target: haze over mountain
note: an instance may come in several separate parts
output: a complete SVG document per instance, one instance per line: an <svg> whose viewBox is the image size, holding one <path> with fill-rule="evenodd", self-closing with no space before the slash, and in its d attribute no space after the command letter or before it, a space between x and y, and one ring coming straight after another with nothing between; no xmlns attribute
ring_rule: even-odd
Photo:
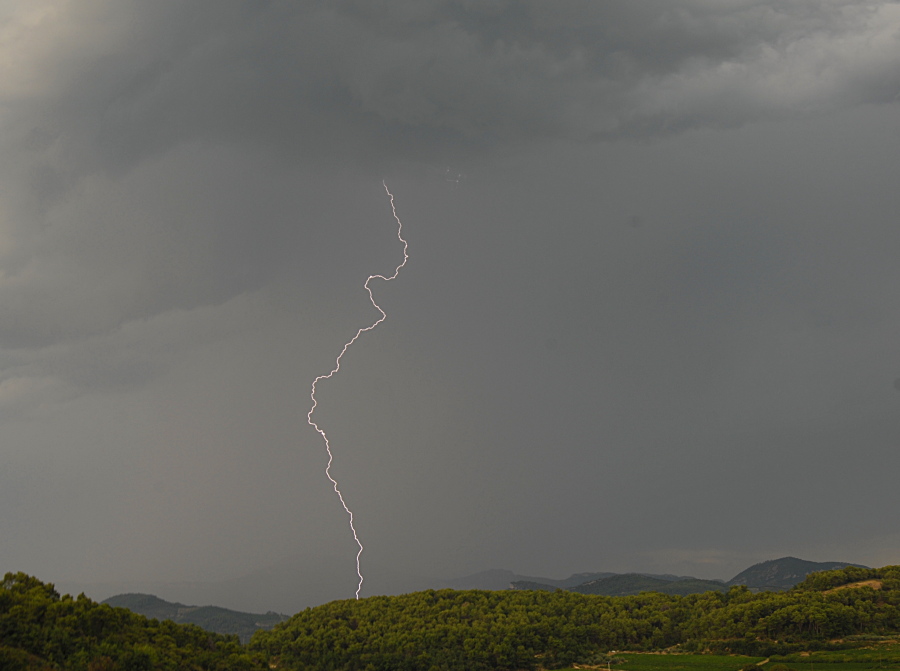
<svg viewBox="0 0 900 671"><path fill-rule="evenodd" d="M564 579L557 579L523 576L508 570L500 569L494 569L444 581L444 586L456 589L485 589L496 590L509 589L511 584L522 582L531 582L557 588L569 588L599 578L608 577L616 574L610 572L594 573L578 573Z"/></svg>
<svg viewBox="0 0 900 671"><path fill-rule="evenodd" d="M726 588L723 582L689 578L674 580L669 580L637 574L623 574L589 582L573 587L571 591L586 594L593 594L609 596L622 596L636 594L647 591L681 595L711 591L724 591Z"/></svg>
<svg viewBox="0 0 900 671"><path fill-rule="evenodd" d="M180 603L169 602L149 594L132 593L113 596L101 602L114 607L123 607L149 618L166 619L179 623L195 624L209 631L224 634L236 634L242 643L248 643L254 632L263 629L271 629L274 625L288 619L287 615L271 612L261 614L241 612L215 606L190 606Z"/></svg>
<svg viewBox="0 0 900 671"><path fill-rule="evenodd" d="M477 589L489 590L532 589L550 590L561 589L582 593L615 596L654 591L670 594L682 594L725 589L732 584L746 584L754 591L787 589L803 579L808 573L847 566L862 566L843 562L815 562L786 557L756 564L741 572L729 581L702 579L671 574L653 574L598 572L577 573L562 579L521 575L508 570L495 569L451 579L408 576L408 588L385 593L395 594L431 589L449 588L458 590ZM164 617L175 617L181 609L198 608L186 606L182 602L211 604L241 611L273 611L291 613L306 607L319 605L328 601L318 592L304 588L310 576L301 574L289 563L275 570L248 575L240 580L189 584L144 583L143 594L128 594L131 590L121 590L114 584L105 584L105 600L127 599L139 604L139 612L150 615L157 606ZM302 604L300 608L281 608L296 603ZM149 594L155 594L144 603L139 600ZM182 616L190 613L181 610ZM63 586L69 592L71 586Z"/></svg>
<svg viewBox="0 0 900 671"><path fill-rule="evenodd" d="M700 579L687 576L637 574L600 574L583 582L577 582L579 576L592 574L577 574L564 581L554 581L543 578L522 578L511 582L510 586L515 589L541 589L545 590L561 588L580 593L613 596L633 595L645 591L655 591L663 593L683 595L711 590L722 591L733 585L747 585L752 591L777 590L787 590L802 581L811 573L842 568L849 566L868 568L862 565L843 562L813 562L790 557L785 557L756 564L741 572L729 581Z"/></svg>
<svg viewBox="0 0 900 671"><path fill-rule="evenodd" d="M841 562L814 562L791 557L785 557L780 559L758 563L744 570L727 582L727 585L746 585L752 589L761 590L781 590L788 589L803 580L809 573L838 569L850 566L868 568L860 564Z"/></svg>
<svg viewBox="0 0 900 671"><path fill-rule="evenodd" d="M141 593L152 594L168 601L195 604L211 604L244 612L269 612L294 613L304 608L319 605L347 595L341 594L335 595L330 585L347 579L345 558L325 556L314 562L308 558L294 557L282 560L267 567L225 580L201 580L178 582L154 581L113 581L94 583L60 581L56 584L63 590L72 593L84 592L98 601L123 593ZM379 580L379 593L393 594L445 586L443 577L418 575L413 572L404 572L390 566L373 566L371 571Z"/></svg>

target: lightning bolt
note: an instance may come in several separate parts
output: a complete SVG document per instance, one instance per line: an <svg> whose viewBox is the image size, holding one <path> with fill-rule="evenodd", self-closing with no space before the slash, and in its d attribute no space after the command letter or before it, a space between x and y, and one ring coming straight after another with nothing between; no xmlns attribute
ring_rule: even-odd
<svg viewBox="0 0 900 671"><path fill-rule="evenodd" d="M408 243L402 236L402 223L398 217L394 201L394 197L383 180L383 186L390 200L390 204L393 216L397 224L397 237L403 245L403 261L396 268L393 274L389 278L379 274L369 276L365 282L364 287L368 293L370 301L381 316L371 325L359 329L355 335L346 343L335 361L335 367L328 374L317 376L312 383L310 396L313 403L308 414L308 423L322 436L328 457L325 473L349 518L349 523L354 539L358 546L356 557L356 569L359 582L356 591L356 599L360 599L360 593L364 579L361 571L360 558L364 548L360 540L355 526L353 513L346 503L337 481L331 474L330 470L333 463L333 455L328 437L323 429L312 418L318 404L316 397L317 386L320 381L331 378L340 371L342 358L347 351L363 333L373 330L386 319L387 315L375 300L369 283L376 278L387 282L395 279L408 260Z"/></svg>

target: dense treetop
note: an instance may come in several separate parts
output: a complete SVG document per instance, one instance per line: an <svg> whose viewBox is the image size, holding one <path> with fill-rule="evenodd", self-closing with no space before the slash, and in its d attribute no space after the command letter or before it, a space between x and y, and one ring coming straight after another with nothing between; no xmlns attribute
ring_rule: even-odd
<svg viewBox="0 0 900 671"><path fill-rule="evenodd" d="M849 568L814 574L790 591L753 593L744 586L684 596L648 592L635 596L611 597L562 591L427 591L397 596L338 601L303 611L270 631L257 631L248 647L241 646L236 637L212 634L194 626L147 619L127 610L94 603L85 597L60 596L52 586L22 573L7 574L0 586L0 668L5 670L70 669L74 671L129 671L133 669L254 671L258 669L378 671L526 670L601 663L611 650L646 650L711 651L763 655L858 645L853 637L900 634L900 566L879 569Z"/></svg>
<svg viewBox="0 0 900 671"><path fill-rule="evenodd" d="M192 625L179 625L167 620L151 620L125 609L96 603L84 596L60 596L52 584L46 584L23 573L7 573L0 584L0 669L7 671L26 671L63 668L69 671L140 671L145 670L182 671L254 671L268 668L258 656L252 655L239 644L237 637L214 634Z"/></svg>
<svg viewBox="0 0 900 671"><path fill-rule="evenodd" d="M608 597L561 591L428 591L398 596L339 601L304 611L270 631L255 634L250 649L263 653L282 669L408 670L469 669L477 670L557 668L594 661L610 650L655 650L677 646L681 650L766 654L826 646L829 639L858 634L893 634L900 631L900 567L869 569L852 567L813 575L791 591L752 593L743 585L725 591L681 596L647 592L636 596ZM863 581L874 581L879 588L869 585L847 590L833 588Z"/></svg>

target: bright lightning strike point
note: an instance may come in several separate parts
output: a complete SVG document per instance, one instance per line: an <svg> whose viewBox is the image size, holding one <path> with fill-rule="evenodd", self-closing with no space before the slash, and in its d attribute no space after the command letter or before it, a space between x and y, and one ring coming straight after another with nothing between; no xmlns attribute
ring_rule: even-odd
<svg viewBox="0 0 900 671"><path fill-rule="evenodd" d="M360 599L360 593L364 579L361 571L360 558L364 548L359 538L354 522L354 515L346 502L335 478L331 475L330 471L333 461L333 455L328 437L325 432L313 419L313 414L318 404L316 397L317 384L322 380L331 378L340 371L342 358L349 348L364 333L372 330L384 321L387 316L383 309L375 302L370 283L373 279L381 279L387 282L395 279L408 260L408 243L402 236L402 223L397 214L394 202L394 197L383 180L383 186L390 200L390 204L393 216L397 224L397 237L403 244L403 261L396 268L393 274L389 278L382 275L370 275L364 283L364 287L368 293L372 304L381 315L374 323L358 330L356 334L346 343L335 361L335 368L327 374L316 377L312 383L310 396L312 401L312 406L308 414L308 422L321 436L324 441L328 458L325 473L349 518L349 523L354 539L358 546L358 551L356 555L356 569L359 582L356 591L356 599Z"/></svg>

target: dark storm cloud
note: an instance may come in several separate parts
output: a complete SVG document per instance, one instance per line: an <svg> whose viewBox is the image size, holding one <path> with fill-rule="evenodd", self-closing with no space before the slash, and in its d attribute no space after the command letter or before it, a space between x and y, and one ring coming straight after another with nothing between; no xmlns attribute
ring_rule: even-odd
<svg viewBox="0 0 900 671"><path fill-rule="evenodd" d="M896 4L877 2L564 2L304 2L109 3L98 0L77 5L49 3L6 25L7 41L22 51L6 70L3 175L8 192L7 281L0 294L7 315L0 338L10 346L40 345L109 329L134 318L221 301L260 285L289 237L283 218L259 211L268 194L259 193L278 166L245 163L255 150L294 163L329 165L413 158L474 156L529 144L540 138L580 139L659 134L701 125L733 125L756 119L894 99L900 89ZM221 186L226 182L257 194L255 198ZM93 306L79 299L90 291Z"/></svg>
<svg viewBox="0 0 900 671"><path fill-rule="evenodd" d="M873 0L367 1L33 1L0 4L0 413L5 441L0 489L10 502L50 487L56 494L19 501L0 526L21 541L3 555L57 571L55 547L66 546L65 570L95 579L98 570L172 577L171 546L198 575L210 564L223 576L316 548L346 559L347 590L353 577L345 522L322 475L318 437L304 424L308 385L370 313L360 286L367 272L392 270L398 253L381 179L396 180L401 216L411 223L409 273L382 291L392 319L372 344L378 357L352 356L353 376L323 390L322 413L343 449L335 467L360 509L371 565L476 570L529 556L530 571L672 569L656 560L741 568L748 554L826 545L820 509L850 525L840 497L825 498L816 481L838 490L849 445L883 464L877 483L889 489L897 339L896 104L900 90L900 4ZM743 477L766 499L754 516L732 486ZM877 546L870 533L888 517L875 511L851 540ZM805 503L785 512L778 497L793 487Z"/></svg>
<svg viewBox="0 0 900 671"><path fill-rule="evenodd" d="M83 169L97 165L116 169L183 141L199 138L259 142L295 153L370 155L372 149L420 157L434 150L467 150L532 141L541 136L580 138L629 132L660 133L671 127L744 122L764 115L814 110L849 104L895 100L900 87L894 31L898 17L894 3L836 0L814 3L794 1L596 3L462 2L431 0L426 2L250 3L92 3L96 24L85 26L98 40L53 53L57 76L28 111L29 138L62 138ZM62 9L57 21L76 21L86 11L82 7ZM61 183L46 176L42 187L52 193Z"/></svg>

